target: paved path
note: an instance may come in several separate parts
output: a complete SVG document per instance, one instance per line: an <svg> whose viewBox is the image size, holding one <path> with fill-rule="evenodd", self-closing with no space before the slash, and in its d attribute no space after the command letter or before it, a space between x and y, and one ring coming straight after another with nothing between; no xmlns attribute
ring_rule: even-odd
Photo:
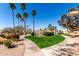
<svg viewBox="0 0 79 59"><path fill-rule="evenodd" d="M72 38L69 36L64 36L65 38L65 43L63 44L70 44L75 43L79 43L79 37L76 37Z"/></svg>
<svg viewBox="0 0 79 59"><path fill-rule="evenodd" d="M26 36L22 35L20 39L24 39L25 49L24 56L44 56L45 55L41 50L41 49L36 46L37 45L32 42L32 41L25 38L24 37Z"/></svg>
<svg viewBox="0 0 79 59"><path fill-rule="evenodd" d="M40 50L42 49L40 49L32 42L26 39L26 41L24 41L25 45L25 51L24 56L43 56L45 54Z"/></svg>

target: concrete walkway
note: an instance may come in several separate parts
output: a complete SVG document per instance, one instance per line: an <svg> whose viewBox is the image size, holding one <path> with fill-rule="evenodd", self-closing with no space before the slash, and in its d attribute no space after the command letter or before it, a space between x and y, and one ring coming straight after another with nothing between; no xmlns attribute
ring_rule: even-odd
<svg viewBox="0 0 79 59"><path fill-rule="evenodd" d="M44 56L45 55L41 50L40 48L36 46L36 44L32 42L32 41L25 38L24 37L26 36L22 35L20 38L20 39L24 39L25 48L24 55L25 56Z"/></svg>
<svg viewBox="0 0 79 59"><path fill-rule="evenodd" d="M44 56L45 55L41 50L41 49L36 46L33 42L27 39L26 40L25 42L24 40L25 46L25 51L24 56Z"/></svg>

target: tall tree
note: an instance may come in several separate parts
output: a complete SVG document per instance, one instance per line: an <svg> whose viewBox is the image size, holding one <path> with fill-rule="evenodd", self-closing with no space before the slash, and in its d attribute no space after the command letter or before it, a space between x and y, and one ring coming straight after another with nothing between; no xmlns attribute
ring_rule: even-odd
<svg viewBox="0 0 79 59"><path fill-rule="evenodd" d="M13 23L13 27L15 31L15 23L14 16L14 12L15 8L16 8L14 3L10 3L10 7L12 11Z"/></svg>
<svg viewBox="0 0 79 59"><path fill-rule="evenodd" d="M64 15L62 15L60 20L58 21L59 25L66 26L67 16L65 13Z"/></svg>
<svg viewBox="0 0 79 59"><path fill-rule="evenodd" d="M67 28L67 31L72 30L73 30L75 26L74 25L75 22L73 21L75 21L74 18L74 17L67 16L63 16L62 15L61 20L58 21L59 25L61 25L66 28Z"/></svg>
<svg viewBox="0 0 79 59"><path fill-rule="evenodd" d="M76 8L72 8L67 11L69 12L76 11Z"/></svg>
<svg viewBox="0 0 79 59"><path fill-rule="evenodd" d="M66 28L70 30L70 31L79 30L79 14L76 12L75 14L74 10L75 11L79 11L79 5L77 5L77 7L72 8L67 11L70 11L65 15L61 16L61 18L58 22L60 26L61 25ZM71 13L69 12L74 12L73 14L71 14L73 16L68 15Z"/></svg>
<svg viewBox="0 0 79 59"><path fill-rule="evenodd" d="M35 20L36 10L33 9L31 13L33 17L33 36L34 36L35 24Z"/></svg>
<svg viewBox="0 0 79 59"><path fill-rule="evenodd" d="M26 7L25 3L21 3L21 5L20 6L23 12L22 14L24 14L24 9L25 11ZM25 23L24 18L23 16L22 21L22 23ZM24 31L25 32L25 28ZM24 27L25 27L25 26L24 25ZM26 33L24 33L24 34L25 34Z"/></svg>
<svg viewBox="0 0 79 59"><path fill-rule="evenodd" d="M26 35L26 20L28 16L28 15L25 11L23 15L24 23L24 31Z"/></svg>
<svg viewBox="0 0 79 59"><path fill-rule="evenodd" d="M18 20L18 28L20 26L19 21L21 21L21 17L22 18L20 13L17 13L16 16Z"/></svg>

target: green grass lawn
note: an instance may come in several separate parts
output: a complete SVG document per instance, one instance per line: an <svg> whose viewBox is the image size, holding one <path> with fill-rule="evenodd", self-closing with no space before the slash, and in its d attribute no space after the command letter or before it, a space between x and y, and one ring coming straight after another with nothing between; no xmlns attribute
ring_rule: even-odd
<svg viewBox="0 0 79 59"><path fill-rule="evenodd" d="M39 37L31 36L25 37L33 41L39 48L43 48L51 46L57 44L61 42L65 39L62 35L53 35L55 36L45 37Z"/></svg>

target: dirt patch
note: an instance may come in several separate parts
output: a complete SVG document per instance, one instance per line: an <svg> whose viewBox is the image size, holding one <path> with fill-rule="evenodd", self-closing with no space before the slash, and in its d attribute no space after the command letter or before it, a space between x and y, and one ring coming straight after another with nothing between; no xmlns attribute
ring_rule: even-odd
<svg viewBox="0 0 79 59"><path fill-rule="evenodd" d="M12 48L8 48L3 45L0 45L0 56L23 56L24 54L24 41L19 41L12 44L17 45L16 47Z"/></svg>

